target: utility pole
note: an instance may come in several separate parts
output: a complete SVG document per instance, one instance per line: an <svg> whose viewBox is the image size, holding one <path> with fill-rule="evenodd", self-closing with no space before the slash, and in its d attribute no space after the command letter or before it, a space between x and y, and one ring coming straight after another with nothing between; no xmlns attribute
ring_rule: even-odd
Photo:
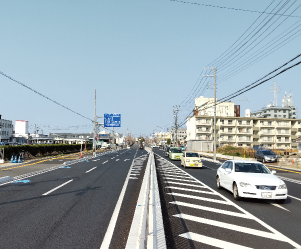
<svg viewBox="0 0 301 249"><path fill-rule="evenodd" d="M93 145L93 157L96 157L96 138L97 134L96 127L96 123L97 119L96 114L96 88L95 90L95 94L94 109L94 130Z"/></svg>
<svg viewBox="0 0 301 249"><path fill-rule="evenodd" d="M174 106L173 105L174 109L173 111L175 120L174 128L175 134L174 139L175 137L175 143L178 144L177 133L178 135L177 131L178 133L178 113L179 109L177 109L181 106L176 106L178 105Z"/></svg>
<svg viewBox="0 0 301 249"><path fill-rule="evenodd" d="M209 67L207 70L214 70L214 75L204 75L204 77L214 77L214 129L213 133L214 139L214 144L213 153L214 151L213 159L216 160L216 107L217 103L216 98L216 86L217 78L216 80L217 69L215 66L214 69L213 68L209 69Z"/></svg>

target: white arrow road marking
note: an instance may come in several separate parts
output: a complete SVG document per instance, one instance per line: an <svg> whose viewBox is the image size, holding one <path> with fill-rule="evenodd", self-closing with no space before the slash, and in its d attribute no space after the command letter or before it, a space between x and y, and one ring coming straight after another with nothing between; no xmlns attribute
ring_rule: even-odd
<svg viewBox="0 0 301 249"><path fill-rule="evenodd" d="M84 173L88 173L98 167L94 167L89 170Z"/></svg>
<svg viewBox="0 0 301 249"><path fill-rule="evenodd" d="M72 180L74 179L70 180L66 182L51 190L41 195L47 195L56 190L71 182L74 181Z"/></svg>
<svg viewBox="0 0 301 249"><path fill-rule="evenodd" d="M192 232L188 232L180 235L178 235L184 238L189 239L202 243L216 247L226 249L252 249L249 247L247 247L232 243L217 239L202 235L197 234Z"/></svg>

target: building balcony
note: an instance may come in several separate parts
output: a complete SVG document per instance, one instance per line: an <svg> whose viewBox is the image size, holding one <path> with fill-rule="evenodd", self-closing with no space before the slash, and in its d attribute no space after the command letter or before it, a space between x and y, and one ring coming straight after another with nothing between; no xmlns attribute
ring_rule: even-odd
<svg viewBox="0 0 301 249"><path fill-rule="evenodd" d="M234 122L230 123L226 122L225 123L221 123L221 126L225 126L223 127L230 126L236 126L236 123Z"/></svg>
<svg viewBox="0 0 301 249"><path fill-rule="evenodd" d="M276 140L276 143L291 143L291 141L289 140Z"/></svg>
<svg viewBox="0 0 301 249"><path fill-rule="evenodd" d="M250 127L253 125L250 123L243 123L245 122L239 123L238 121L237 126L244 127L245 126Z"/></svg>
<svg viewBox="0 0 301 249"><path fill-rule="evenodd" d="M253 141L250 139L238 139L237 141L238 143L242 142L246 142L249 143Z"/></svg>
<svg viewBox="0 0 301 249"><path fill-rule="evenodd" d="M206 133L206 134L210 133L211 135L211 131L210 130L198 129L197 128L196 133Z"/></svg>
<svg viewBox="0 0 301 249"><path fill-rule="evenodd" d="M275 125L271 124L265 123L262 124L261 122L260 127L272 127Z"/></svg>
<svg viewBox="0 0 301 249"><path fill-rule="evenodd" d="M238 131L238 134L251 134L254 132L251 130L249 131Z"/></svg>
<svg viewBox="0 0 301 249"><path fill-rule="evenodd" d="M267 135L274 136L275 134L275 132L262 131L258 134L263 135Z"/></svg>
<svg viewBox="0 0 301 249"><path fill-rule="evenodd" d="M210 122L206 121L200 120L202 121L197 122L196 126L197 125L206 125L206 126L210 125L211 126L213 122L209 121Z"/></svg>
<svg viewBox="0 0 301 249"><path fill-rule="evenodd" d="M253 127L253 131L259 131L259 127Z"/></svg>
<svg viewBox="0 0 301 249"><path fill-rule="evenodd" d="M278 132L275 134L283 136L290 136L291 135L288 131L287 133L285 132Z"/></svg>
<svg viewBox="0 0 301 249"><path fill-rule="evenodd" d="M277 127L290 128L291 126L289 122L289 124L281 123L277 123L276 126Z"/></svg>
<svg viewBox="0 0 301 249"><path fill-rule="evenodd" d="M235 131L224 131L220 130L219 133L222 134L236 134Z"/></svg>
<svg viewBox="0 0 301 249"><path fill-rule="evenodd" d="M259 135L257 134L255 135L253 135L253 139L259 139Z"/></svg>
<svg viewBox="0 0 301 249"><path fill-rule="evenodd" d="M291 128L291 132L298 132L298 128Z"/></svg>

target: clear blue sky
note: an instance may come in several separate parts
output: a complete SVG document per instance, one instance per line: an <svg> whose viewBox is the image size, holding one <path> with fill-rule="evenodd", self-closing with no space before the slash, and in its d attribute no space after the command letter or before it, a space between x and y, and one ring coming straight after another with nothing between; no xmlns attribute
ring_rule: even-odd
<svg viewBox="0 0 301 249"><path fill-rule="evenodd" d="M94 90L97 89L97 115L101 117L105 113L122 113L122 128L115 129L120 132L125 132L127 127L132 134L149 134L160 127L169 127L173 119L173 105L179 105L190 94L204 67L217 58L236 41L259 16L259 13L230 10L164 0L143 1L139 0L92 0L82 1L74 0L36 1L0 0L0 25L1 35L0 44L0 70L6 74L79 113L93 119L94 109ZM91 128L82 127L92 123L62 108L8 79L0 75L0 113L5 120L28 120L31 126L38 123L45 133L49 131L48 126L55 127L82 126L69 132L91 132ZM300 36L277 51L227 80L218 80L218 98L222 98L255 81L300 53ZM278 98L279 106L285 91L293 93L294 103L299 109L301 118L301 98L299 97L301 88L301 65L234 99L248 99L249 101L239 102L243 115L245 109L257 110L270 103L273 98L271 90L274 80L278 83L281 89ZM259 11L263 11L272 1L206 0L192 0L193 3L205 4ZM276 28L276 23L260 37L262 38L275 28L274 32L263 41L261 45L273 40L300 19L291 17ZM218 71L218 77L228 71L233 72L241 65L239 60L237 65L222 63L224 71ZM184 118L193 109L193 100L181 108L180 119ZM195 93L199 96L213 97L213 90L207 90ZM297 1L286 13L292 12L301 2ZM301 17L301 7L292 14ZM274 7L283 1L277 0L273 2ZM286 18L280 17L278 24ZM259 46L254 48L253 52L257 51ZM242 57L247 58L252 52Z"/></svg>

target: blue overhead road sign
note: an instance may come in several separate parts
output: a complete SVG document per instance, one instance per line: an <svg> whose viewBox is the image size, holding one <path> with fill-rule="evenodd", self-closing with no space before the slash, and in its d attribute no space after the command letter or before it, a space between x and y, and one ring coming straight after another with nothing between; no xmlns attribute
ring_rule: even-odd
<svg viewBox="0 0 301 249"><path fill-rule="evenodd" d="M121 127L121 114L110 114L106 113L105 115L104 113L104 127Z"/></svg>

